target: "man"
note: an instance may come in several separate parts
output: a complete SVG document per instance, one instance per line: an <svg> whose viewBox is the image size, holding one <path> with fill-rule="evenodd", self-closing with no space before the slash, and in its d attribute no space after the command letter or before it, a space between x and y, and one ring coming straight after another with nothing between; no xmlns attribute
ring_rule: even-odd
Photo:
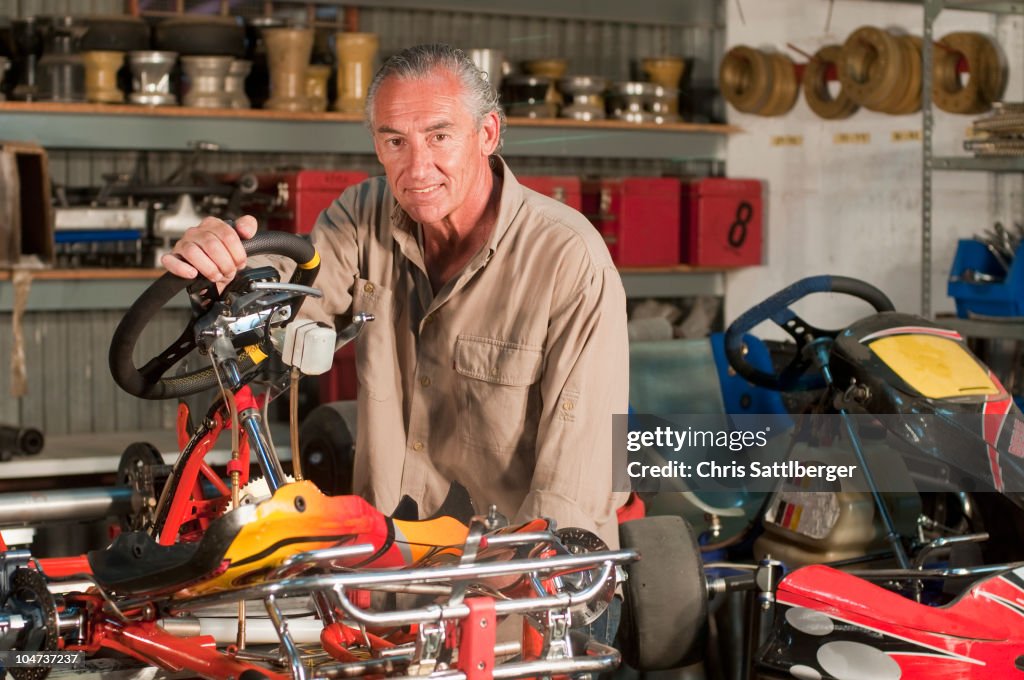
<svg viewBox="0 0 1024 680"><path fill-rule="evenodd" d="M325 297L305 302L302 315L331 323L337 314L367 312L376 315L356 344L359 394L354 490L388 513L406 493L419 503L421 513L430 513L441 504L453 479L463 484L481 509L493 504L516 522L546 515L562 526L589 529L617 547L616 507L625 499L612 491L612 415L627 411L628 357L624 290L601 236L578 212L521 186L498 155L505 121L495 93L462 51L440 44L408 48L385 63L370 86L366 115L376 153L387 174L346 190L320 217L311 235L323 261L318 283ZM247 259L238 236L252 237L257 223L249 216L237 220L236 230L210 217L188 232L162 264L178 276L230 280Z"/></svg>

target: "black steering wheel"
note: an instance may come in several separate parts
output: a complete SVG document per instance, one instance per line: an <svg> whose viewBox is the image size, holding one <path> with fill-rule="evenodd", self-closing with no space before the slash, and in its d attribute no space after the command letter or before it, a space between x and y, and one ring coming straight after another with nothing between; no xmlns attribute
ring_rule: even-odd
<svg viewBox="0 0 1024 680"><path fill-rule="evenodd" d="M157 400L183 397L201 392L217 385L218 379L212 366L174 377L163 376L196 347L196 322L220 298L214 284L204 277L186 279L167 272L148 287L131 306L116 328L112 340L109 355L110 369L115 382L128 393L140 398ZM166 349L139 369L132 361L133 350L147 325L169 301L185 288L189 288L193 312L190 322L180 337ZM314 281L320 269L320 258L312 244L301 236L283 232L259 232L253 238L243 241L247 256L264 255L282 255L299 264L289 283L310 286ZM266 358L265 354L249 347L238 350L238 370L243 375ZM306 296L291 296L289 319L293 318ZM225 293L232 287L229 283Z"/></svg>
<svg viewBox="0 0 1024 680"><path fill-rule="evenodd" d="M849 277L824 275L805 278L794 283L751 308L735 320L727 329L724 340L726 355L730 365L737 373L755 385L779 391L807 390L821 387L824 383L821 377L816 375L804 375L814 359L804 351L812 342L823 338L834 339L840 331L819 329L805 322L788 307L812 293L840 293L852 296L868 303L878 312L895 311L892 302L881 290L863 281ZM777 373L769 373L755 368L746 361L743 343L743 335L765 320L771 320L788 333L796 342L796 352L790 363Z"/></svg>

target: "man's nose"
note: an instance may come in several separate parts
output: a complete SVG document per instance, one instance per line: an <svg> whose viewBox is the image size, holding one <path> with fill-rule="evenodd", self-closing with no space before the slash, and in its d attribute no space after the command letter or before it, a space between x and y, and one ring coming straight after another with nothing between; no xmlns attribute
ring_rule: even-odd
<svg viewBox="0 0 1024 680"><path fill-rule="evenodd" d="M432 152L428 145L421 143L411 145L410 154L410 161L409 172L414 177L426 177L430 175L433 167Z"/></svg>

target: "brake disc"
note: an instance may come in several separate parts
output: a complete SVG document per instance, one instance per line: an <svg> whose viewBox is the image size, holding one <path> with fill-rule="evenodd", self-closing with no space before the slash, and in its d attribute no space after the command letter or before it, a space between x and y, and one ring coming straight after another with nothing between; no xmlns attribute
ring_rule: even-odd
<svg viewBox="0 0 1024 680"><path fill-rule="evenodd" d="M59 636L58 617L55 599L48 589L45 579L41 573L34 569L20 568L13 573L10 590L5 607L19 614L27 621L31 623L16 645L17 651L28 652L57 652ZM8 672L17 680L43 680L50 672L50 667L41 666L32 668L20 667L9 668Z"/></svg>
<svg viewBox="0 0 1024 680"><path fill-rule="evenodd" d="M838 72L842 48L838 45L828 45L819 49L805 67L802 81L805 100L811 110L823 119L836 120L848 118L859 109L859 105L852 99L841 84L838 92L832 97L827 76L830 66Z"/></svg>
<svg viewBox="0 0 1024 680"><path fill-rule="evenodd" d="M588 625L598 619L607 609L614 595L616 584L614 578L608 578L596 596L585 603L570 609L573 627ZM563 547L573 555L607 551L609 546L593 532L578 528L563 528L555 532ZM562 580L577 592L593 584L596 575L600 570L600 566L562 576Z"/></svg>

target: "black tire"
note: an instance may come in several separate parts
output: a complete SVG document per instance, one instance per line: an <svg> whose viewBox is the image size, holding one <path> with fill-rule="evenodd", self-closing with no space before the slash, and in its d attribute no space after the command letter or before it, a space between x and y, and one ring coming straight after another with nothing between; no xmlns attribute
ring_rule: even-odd
<svg viewBox="0 0 1024 680"><path fill-rule="evenodd" d="M352 401L339 401L320 405L311 411L301 425L299 435L300 458L303 477L312 481L328 496L352 494L352 475L355 453L356 421L356 403Z"/></svg>
<svg viewBox="0 0 1024 680"><path fill-rule="evenodd" d="M125 16L106 17L100 16L87 18L86 22L88 27L81 41L81 51L116 51L125 52L150 49L150 26L141 19Z"/></svg>
<svg viewBox="0 0 1024 680"><path fill-rule="evenodd" d="M244 27L233 19L213 17L181 17L166 20L157 25L155 31L155 41L157 49L175 52L182 56L230 56L241 59L245 53L245 34Z"/></svg>
<svg viewBox="0 0 1024 680"><path fill-rule="evenodd" d="M618 636L618 640L625 662L638 671L652 671L678 668L696 662L704 651L708 626L708 600L706 582L698 544L690 525L679 516L658 516L625 522L620 527L621 548L633 548L641 554L640 559L626 567L628 578L625 584L622 621Z"/></svg>

